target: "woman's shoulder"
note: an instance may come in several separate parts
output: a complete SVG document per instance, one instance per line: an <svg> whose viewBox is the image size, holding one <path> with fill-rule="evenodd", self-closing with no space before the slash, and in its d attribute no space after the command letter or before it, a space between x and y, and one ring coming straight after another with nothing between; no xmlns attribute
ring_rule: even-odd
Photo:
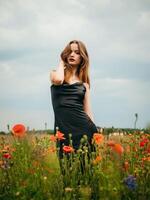
<svg viewBox="0 0 150 200"><path fill-rule="evenodd" d="M83 83L87 90L88 88L89 90L89 84L85 82L83 82Z"/></svg>

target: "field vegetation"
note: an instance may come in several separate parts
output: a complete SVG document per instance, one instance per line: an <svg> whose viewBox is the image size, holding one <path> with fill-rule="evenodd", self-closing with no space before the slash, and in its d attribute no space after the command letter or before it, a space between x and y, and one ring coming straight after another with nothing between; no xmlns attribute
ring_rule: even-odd
<svg viewBox="0 0 150 200"><path fill-rule="evenodd" d="M92 146L88 144L86 136L82 138L80 147L77 151L73 150L71 136L70 134L70 146L63 146L63 154L64 156L62 160L58 160L59 144L60 140L65 140L64 134L59 131L54 135L50 132L45 131L42 133L32 132L28 132L24 126L19 123L12 128L11 133L0 136L0 200L47 200L79 200L77 199L86 200L109 200L113 199L118 200L147 200L150 196L150 137L149 130L127 130L129 131L104 130L93 135Z"/></svg>

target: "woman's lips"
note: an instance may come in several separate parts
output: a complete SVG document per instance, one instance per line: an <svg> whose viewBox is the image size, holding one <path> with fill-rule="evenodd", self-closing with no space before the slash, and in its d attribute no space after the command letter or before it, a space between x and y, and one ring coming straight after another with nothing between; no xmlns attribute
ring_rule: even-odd
<svg viewBox="0 0 150 200"><path fill-rule="evenodd" d="M72 58L70 58L69 61L73 62L76 61Z"/></svg>

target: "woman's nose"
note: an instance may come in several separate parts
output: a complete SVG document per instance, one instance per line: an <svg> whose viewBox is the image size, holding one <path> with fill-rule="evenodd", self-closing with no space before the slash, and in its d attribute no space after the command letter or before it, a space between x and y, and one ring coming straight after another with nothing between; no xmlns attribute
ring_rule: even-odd
<svg viewBox="0 0 150 200"><path fill-rule="evenodd" d="M74 54L74 52L70 52L72 53L69 55L73 56Z"/></svg>

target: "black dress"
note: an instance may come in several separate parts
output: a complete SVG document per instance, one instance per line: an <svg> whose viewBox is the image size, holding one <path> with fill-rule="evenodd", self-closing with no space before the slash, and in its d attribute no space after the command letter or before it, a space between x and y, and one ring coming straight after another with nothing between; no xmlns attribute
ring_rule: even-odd
<svg viewBox="0 0 150 200"><path fill-rule="evenodd" d="M85 112L83 108L83 102L86 89L85 85L81 82L78 82L71 84L65 82L61 85L56 85L52 84L51 87L51 94L52 104L54 112L55 122L54 127L54 131L56 134L56 127L58 127L58 130L64 133L65 140L61 141L60 147L60 151L62 151L62 144L67 145L69 144L69 134L72 134L73 148L78 149L80 142L80 141L84 134L88 136L88 140L91 141L91 139L94 133L98 132L98 131L95 124Z"/></svg>

